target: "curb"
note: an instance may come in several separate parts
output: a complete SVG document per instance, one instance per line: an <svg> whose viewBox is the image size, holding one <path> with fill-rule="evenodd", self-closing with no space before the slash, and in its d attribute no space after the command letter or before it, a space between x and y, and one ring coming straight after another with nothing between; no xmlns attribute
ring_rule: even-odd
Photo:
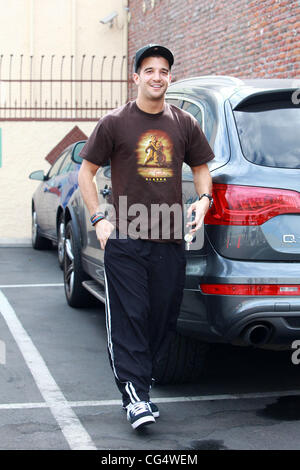
<svg viewBox="0 0 300 470"><path fill-rule="evenodd" d="M32 243L30 238L0 238L0 248L3 248L7 247L11 248L16 247L32 247Z"/></svg>

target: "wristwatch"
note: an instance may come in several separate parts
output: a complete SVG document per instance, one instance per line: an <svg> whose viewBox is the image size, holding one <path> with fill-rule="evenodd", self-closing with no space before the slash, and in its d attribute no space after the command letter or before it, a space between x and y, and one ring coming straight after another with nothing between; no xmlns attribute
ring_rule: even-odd
<svg viewBox="0 0 300 470"><path fill-rule="evenodd" d="M203 197L207 197L208 198L210 202L209 204L209 208L211 208L213 204L214 200L213 202L213 198L212 195L211 195L207 193L204 193L199 196L199 199L200 201Z"/></svg>

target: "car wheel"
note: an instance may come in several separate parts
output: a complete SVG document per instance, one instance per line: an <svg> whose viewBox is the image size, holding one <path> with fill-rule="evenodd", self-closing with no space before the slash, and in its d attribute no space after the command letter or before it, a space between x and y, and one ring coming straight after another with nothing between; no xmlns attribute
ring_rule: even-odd
<svg viewBox="0 0 300 470"><path fill-rule="evenodd" d="M171 384L196 383L201 377L204 368L206 356L209 349L209 345L190 337L184 336L177 332L174 338L171 342L168 349L163 356L154 366L153 374L156 384Z"/></svg>
<svg viewBox="0 0 300 470"><path fill-rule="evenodd" d="M72 307L84 307L90 305L94 299L82 285L83 281L90 278L84 272L81 265L81 251L79 242L75 235L72 220L67 223L65 230L65 236L64 259L63 267L64 275L64 283L65 293L68 304Z"/></svg>
<svg viewBox="0 0 300 470"><path fill-rule="evenodd" d="M32 247L37 250L49 249L52 248L52 242L48 239L40 235L39 227L38 225L37 218L37 214L34 208L33 207L32 214Z"/></svg>
<svg viewBox="0 0 300 470"><path fill-rule="evenodd" d="M57 244L58 262L61 269L63 269L64 261L64 256L65 236L65 227L63 214L62 213L59 217L57 235Z"/></svg>

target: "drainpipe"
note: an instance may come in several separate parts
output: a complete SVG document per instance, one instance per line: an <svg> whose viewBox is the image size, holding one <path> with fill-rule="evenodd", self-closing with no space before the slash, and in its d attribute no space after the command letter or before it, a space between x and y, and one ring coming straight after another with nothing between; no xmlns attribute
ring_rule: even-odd
<svg viewBox="0 0 300 470"><path fill-rule="evenodd" d="M76 0L71 0L71 57L72 64L71 73L71 79L74 79L76 76L77 50L76 52ZM71 83L71 101L70 106L73 107L75 106L76 94L77 92L76 87L76 83Z"/></svg>
<svg viewBox="0 0 300 470"><path fill-rule="evenodd" d="M29 0L29 44L29 48L30 56L33 56L34 52L34 0Z"/></svg>
<svg viewBox="0 0 300 470"><path fill-rule="evenodd" d="M124 0L124 8L125 12L124 16L123 41L123 48L124 54L126 57L126 74L125 79L129 80L128 79L128 66L129 62L128 51L128 22L130 18L129 5L129 0ZM126 89L126 102L128 99L128 84L127 82Z"/></svg>

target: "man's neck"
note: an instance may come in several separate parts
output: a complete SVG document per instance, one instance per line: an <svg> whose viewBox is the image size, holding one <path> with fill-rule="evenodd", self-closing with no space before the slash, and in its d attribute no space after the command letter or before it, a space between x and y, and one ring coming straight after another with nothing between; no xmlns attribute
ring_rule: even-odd
<svg viewBox="0 0 300 470"><path fill-rule="evenodd" d="M157 101L143 100L142 98L138 97L137 96L136 102L136 106L137 104L138 108L147 113L152 114L156 114L162 112L164 109L165 102L164 98L161 100Z"/></svg>

